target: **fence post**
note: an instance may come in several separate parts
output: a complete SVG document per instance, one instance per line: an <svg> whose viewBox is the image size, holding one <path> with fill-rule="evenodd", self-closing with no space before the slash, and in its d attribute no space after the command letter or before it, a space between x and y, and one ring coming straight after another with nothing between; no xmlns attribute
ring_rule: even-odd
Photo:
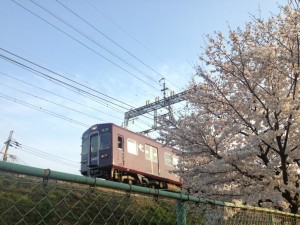
<svg viewBox="0 0 300 225"><path fill-rule="evenodd" d="M186 225L186 210L184 205L184 201L180 200L177 200L177 209L176 207L177 211L176 209L177 215L177 225Z"/></svg>
<svg viewBox="0 0 300 225"><path fill-rule="evenodd" d="M269 215L269 225L274 225L273 220L273 216L271 212Z"/></svg>

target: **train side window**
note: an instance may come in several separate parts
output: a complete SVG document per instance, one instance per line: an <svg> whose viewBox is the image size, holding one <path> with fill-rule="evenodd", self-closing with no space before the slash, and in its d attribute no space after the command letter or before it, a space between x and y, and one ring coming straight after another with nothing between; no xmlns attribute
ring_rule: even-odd
<svg viewBox="0 0 300 225"><path fill-rule="evenodd" d="M178 164L179 158L176 157L171 155L172 154L170 154L166 152L164 155L165 159L165 164L169 166L177 166Z"/></svg>
<svg viewBox="0 0 300 225"><path fill-rule="evenodd" d="M145 147L145 153L146 159L154 162L158 162L157 152L157 148L146 144Z"/></svg>
<svg viewBox="0 0 300 225"><path fill-rule="evenodd" d="M150 153L151 149L150 151L151 148L152 147L146 144L145 147L145 155L147 160L151 160L151 157Z"/></svg>
<svg viewBox="0 0 300 225"><path fill-rule="evenodd" d="M153 147L151 147L152 151L152 161L157 162L158 162L158 161L157 150L158 152L157 148Z"/></svg>
<svg viewBox="0 0 300 225"><path fill-rule="evenodd" d="M98 134L95 134L91 136L90 139L90 148L91 152L96 152L99 148L99 143Z"/></svg>
<svg viewBox="0 0 300 225"><path fill-rule="evenodd" d="M119 150L123 150L123 137L122 136L118 136L118 148Z"/></svg>
<svg viewBox="0 0 300 225"><path fill-rule="evenodd" d="M166 153L164 154L165 160L165 164L169 166L173 166L172 159L172 155L168 153Z"/></svg>
<svg viewBox="0 0 300 225"><path fill-rule="evenodd" d="M127 141L127 149L128 153L129 153L133 154L138 155L137 142L135 140L131 139L128 138Z"/></svg>

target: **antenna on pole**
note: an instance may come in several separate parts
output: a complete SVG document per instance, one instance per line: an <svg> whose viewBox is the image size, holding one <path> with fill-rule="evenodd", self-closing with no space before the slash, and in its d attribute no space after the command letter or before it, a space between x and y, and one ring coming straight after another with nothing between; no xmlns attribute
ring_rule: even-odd
<svg viewBox="0 0 300 225"><path fill-rule="evenodd" d="M161 91L163 92L164 106L166 106L166 90L168 90L168 88L166 88L165 78L163 78L159 80L159 82L163 81L163 89Z"/></svg>
<svg viewBox="0 0 300 225"><path fill-rule="evenodd" d="M9 136L7 140L4 144L6 144L6 145L3 157L3 161L7 161L8 152L9 148L11 145L13 131L10 131L10 132Z"/></svg>

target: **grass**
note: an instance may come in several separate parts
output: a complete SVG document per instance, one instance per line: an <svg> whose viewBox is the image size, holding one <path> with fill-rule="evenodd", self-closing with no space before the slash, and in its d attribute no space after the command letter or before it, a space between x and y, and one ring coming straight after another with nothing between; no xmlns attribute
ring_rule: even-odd
<svg viewBox="0 0 300 225"><path fill-rule="evenodd" d="M176 224L176 202L172 201L139 195L130 194L130 196L124 192L119 192L111 190L98 188L94 189L88 186L54 181L49 181L47 185L43 187L42 179L29 177L19 177L14 174L5 173L1 173L0 178L0 225L5 224L66 224L105 224L109 225L124 224L139 224L144 225L153 224Z"/></svg>

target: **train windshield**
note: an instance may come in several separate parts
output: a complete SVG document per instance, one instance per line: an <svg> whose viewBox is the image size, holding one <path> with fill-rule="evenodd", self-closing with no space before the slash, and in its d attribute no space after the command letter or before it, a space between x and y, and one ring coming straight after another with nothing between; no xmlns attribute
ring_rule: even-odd
<svg viewBox="0 0 300 225"><path fill-rule="evenodd" d="M95 152L99 150L102 150L107 149L111 147L111 134L109 133L105 133L101 134L95 134L90 137L90 146L91 152Z"/></svg>

